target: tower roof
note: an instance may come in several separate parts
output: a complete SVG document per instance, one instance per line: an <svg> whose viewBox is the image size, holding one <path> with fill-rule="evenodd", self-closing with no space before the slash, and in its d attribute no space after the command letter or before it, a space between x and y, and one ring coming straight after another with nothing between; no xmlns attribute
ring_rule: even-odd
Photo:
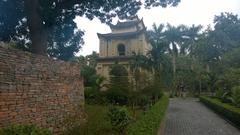
<svg viewBox="0 0 240 135"><path fill-rule="evenodd" d="M111 33L103 34L97 33L97 34L99 38L111 39L115 39L130 38L135 37L145 32L146 29L145 28L137 31L131 32L117 33Z"/></svg>
<svg viewBox="0 0 240 135"><path fill-rule="evenodd" d="M138 16L132 16L134 17L129 17L127 21L123 21L123 22L118 21L117 24L113 25L115 24L110 24L110 28L113 29L117 29L126 28L133 27L139 24L140 23L142 23L145 28L143 21L143 19L139 19Z"/></svg>
<svg viewBox="0 0 240 135"><path fill-rule="evenodd" d="M130 21L121 22L119 20L116 25L110 24L110 28L117 29L126 28L135 26L142 22L142 20L132 20Z"/></svg>

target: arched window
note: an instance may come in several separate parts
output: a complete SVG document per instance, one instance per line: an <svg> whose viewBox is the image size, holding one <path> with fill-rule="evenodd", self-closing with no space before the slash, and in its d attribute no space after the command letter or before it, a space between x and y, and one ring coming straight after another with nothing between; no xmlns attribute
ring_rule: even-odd
<svg viewBox="0 0 240 135"><path fill-rule="evenodd" d="M125 54L125 45L123 44L119 44L118 47L117 46L119 56L124 56Z"/></svg>

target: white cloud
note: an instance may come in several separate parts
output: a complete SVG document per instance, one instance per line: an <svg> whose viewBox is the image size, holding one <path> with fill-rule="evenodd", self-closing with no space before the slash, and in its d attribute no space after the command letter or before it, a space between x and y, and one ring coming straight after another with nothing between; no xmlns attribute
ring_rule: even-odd
<svg viewBox="0 0 240 135"><path fill-rule="evenodd" d="M150 9L150 10L145 9L141 9L138 13L138 17L143 17L145 25L150 29L153 23L159 24L168 22L173 25L186 24L186 25L199 24L206 26L209 24L212 24L214 16L218 15L222 12L232 12L240 15L240 0L182 0L177 7L160 8L160 7ZM111 32L109 28L106 24L102 24L98 19L94 19L91 21L85 18L76 17L76 21L79 28L85 30L85 37L84 35L85 44L82 49L77 55L87 55L92 53L93 50L98 52L99 48L99 43L97 33L106 33Z"/></svg>

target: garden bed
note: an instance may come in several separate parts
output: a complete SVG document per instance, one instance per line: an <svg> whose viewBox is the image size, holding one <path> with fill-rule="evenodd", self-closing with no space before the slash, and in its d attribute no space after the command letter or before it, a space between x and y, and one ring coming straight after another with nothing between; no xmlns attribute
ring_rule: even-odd
<svg viewBox="0 0 240 135"><path fill-rule="evenodd" d="M162 121L163 121L165 114L166 111L168 106L169 100L170 99L166 96L162 96L160 100L154 105L153 104L152 108L148 111L134 123L128 127L127 131L127 135L155 135L157 134Z"/></svg>
<svg viewBox="0 0 240 135"><path fill-rule="evenodd" d="M168 106L169 100L167 96L162 96L159 101L154 104L149 110L144 113L143 114L143 110L139 109L134 109L134 110L130 107L126 107L130 115L133 119L133 120L128 126L126 130L126 135L155 135L157 134L162 121L163 121L165 114L165 112ZM109 106L107 105L90 105L86 104L85 108L87 115L87 122L79 127L77 127L71 130L67 133L65 134L70 135L97 135L95 134L102 135L120 135L120 133L115 131L112 126L110 122L107 119L107 115L109 110Z"/></svg>
<svg viewBox="0 0 240 135"><path fill-rule="evenodd" d="M107 115L109 108L109 106L105 105L92 105L86 104L85 109L87 116L87 121L86 123L76 127L70 130L66 133L64 134L69 135L119 135L119 133L112 129L112 127L110 123L107 119ZM127 109L132 117L136 117L133 119L137 119L142 115L142 111L141 110L137 110L133 111L131 108L127 108Z"/></svg>
<svg viewBox="0 0 240 135"><path fill-rule="evenodd" d="M206 96L201 96L200 99L200 101L210 108L216 112L220 114L224 117L230 121L236 126L240 129L240 108L238 108L229 104L225 103L222 103L219 99L215 98L205 97Z"/></svg>

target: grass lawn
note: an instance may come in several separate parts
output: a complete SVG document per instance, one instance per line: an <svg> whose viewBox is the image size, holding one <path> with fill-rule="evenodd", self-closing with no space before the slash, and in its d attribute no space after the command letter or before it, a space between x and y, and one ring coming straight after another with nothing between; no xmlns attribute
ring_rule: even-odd
<svg viewBox="0 0 240 135"><path fill-rule="evenodd" d="M84 135L115 135L116 133L111 129L111 125L110 124L107 120L106 117L108 109L108 107L103 105L86 105L85 108L85 110L87 114L87 123L82 127L81 128L81 133Z"/></svg>
<svg viewBox="0 0 240 135"><path fill-rule="evenodd" d="M80 134L81 135L118 135L118 133L112 130L112 128L110 123L107 119L108 106L102 105L85 105L85 110L87 114L87 121L85 125L80 128L80 133L79 130L77 134L79 135L79 132ZM136 119L141 115L142 111L139 110L135 112L135 119ZM128 108L130 115L132 115L133 117L134 114L132 110Z"/></svg>

